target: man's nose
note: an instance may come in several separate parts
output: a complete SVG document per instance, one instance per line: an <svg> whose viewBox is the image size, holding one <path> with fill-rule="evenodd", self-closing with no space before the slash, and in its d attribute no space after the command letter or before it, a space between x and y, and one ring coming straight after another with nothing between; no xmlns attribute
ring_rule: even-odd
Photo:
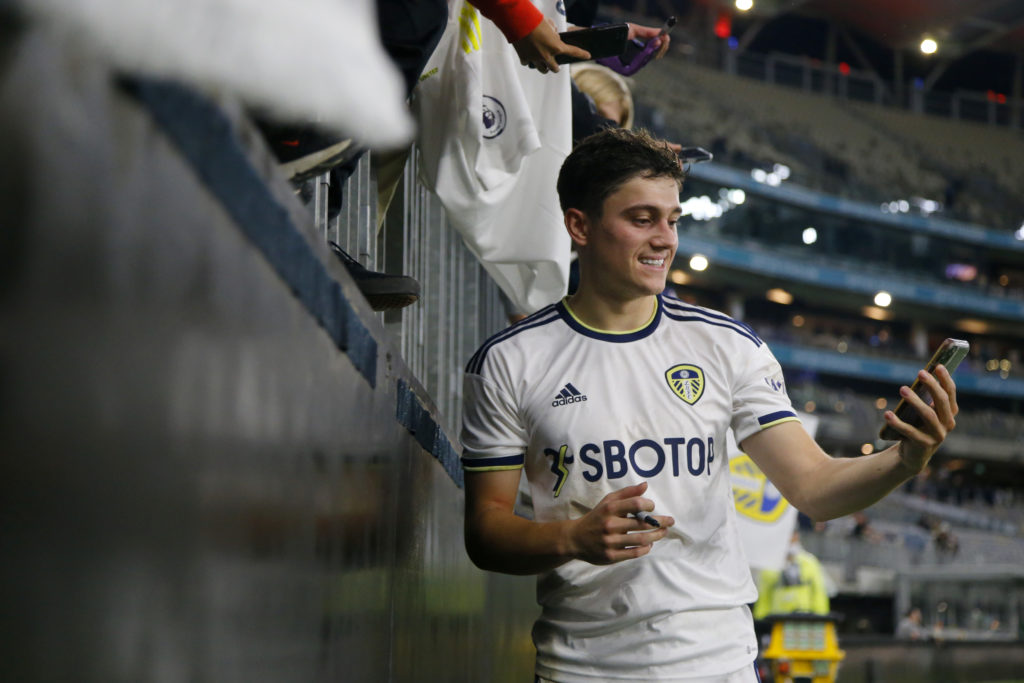
<svg viewBox="0 0 1024 683"><path fill-rule="evenodd" d="M656 240L660 246L670 246L675 245L677 241L676 222L667 218L659 221L659 230L657 231Z"/></svg>

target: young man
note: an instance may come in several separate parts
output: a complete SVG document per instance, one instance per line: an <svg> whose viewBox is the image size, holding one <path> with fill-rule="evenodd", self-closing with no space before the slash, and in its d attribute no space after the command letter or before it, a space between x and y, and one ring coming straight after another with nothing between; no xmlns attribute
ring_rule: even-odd
<svg viewBox="0 0 1024 683"><path fill-rule="evenodd" d="M885 419L906 437L885 451L853 459L833 459L822 451L801 426L786 394L779 364L751 328L722 314L660 296L676 249L682 175L675 153L647 134L609 128L584 140L563 164L557 184L566 227L579 252L581 279L577 293L489 339L471 359L466 369L463 439L466 480L466 544L470 557L481 569L538 576L537 596L543 610L533 630L539 681L757 681L753 665L757 647L748 605L757 598L736 530L725 443L727 429L791 503L817 521L841 516L871 504L921 470L955 423L955 386L944 368L922 378L935 398L933 410L903 387L900 392L926 417L919 430L886 413ZM513 514L520 473L525 468L533 499L533 521ZM656 526L635 517L652 511Z"/></svg>

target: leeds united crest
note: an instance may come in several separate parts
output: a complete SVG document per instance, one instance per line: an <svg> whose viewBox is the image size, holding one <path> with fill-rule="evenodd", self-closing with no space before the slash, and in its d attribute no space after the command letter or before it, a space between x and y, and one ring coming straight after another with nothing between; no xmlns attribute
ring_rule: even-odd
<svg viewBox="0 0 1024 683"><path fill-rule="evenodd" d="M703 394L705 383L704 373L698 366L686 364L679 364L666 371L665 376L669 386L675 395L687 403L692 405L696 403Z"/></svg>

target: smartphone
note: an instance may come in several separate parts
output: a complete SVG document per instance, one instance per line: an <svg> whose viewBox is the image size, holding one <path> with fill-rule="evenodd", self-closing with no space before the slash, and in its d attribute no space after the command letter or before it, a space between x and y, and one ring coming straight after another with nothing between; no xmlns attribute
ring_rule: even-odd
<svg viewBox="0 0 1024 683"><path fill-rule="evenodd" d="M635 39L627 42L624 52L621 53L620 59L624 65L628 65L632 63L640 53L644 50L648 43ZM663 24L659 33L659 37L669 34L676 23L676 17L670 16Z"/></svg>
<svg viewBox="0 0 1024 683"><path fill-rule="evenodd" d="M629 29L627 23L623 23L563 32L559 34L562 41L567 44L582 48L590 53L592 60L621 55L626 47ZM558 55L555 60L559 64L578 62L582 60L564 55Z"/></svg>
<svg viewBox="0 0 1024 683"><path fill-rule="evenodd" d="M680 150L679 155L680 159L685 163L697 163L709 161L713 160L713 154L704 148L698 147L685 147Z"/></svg>
<svg viewBox="0 0 1024 683"><path fill-rule="evenodd" d="M969 343L963 340L947 338L937 349L924 369L932 373L937 365L943 365L951 374L969 352ZM897 417L905 422L914 426L919 426L921 422L920 414L902 397L894 411ZM929 406L933 403L930 394L927 388L919 379L915 379L910 388L922 398ZM880 431L879 437L884 440L899 440L905 437L886 423Z"/></svg>

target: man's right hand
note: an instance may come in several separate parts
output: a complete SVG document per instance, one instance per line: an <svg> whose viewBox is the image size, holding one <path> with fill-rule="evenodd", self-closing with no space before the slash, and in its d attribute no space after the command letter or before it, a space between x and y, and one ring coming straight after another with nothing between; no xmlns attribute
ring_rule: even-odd
<svg viewBox="0 0 1024 683"><path fill-rule="evenodd" d="M556 57L563 54L575 58L585 60L590 59L590 53L578 47L569 45L562 41L551 18L544 18L533 31L524 37L512 43L523 65L535 68L541 73L558 72L559 66L556 61Z"/></svg>
<svg viewBox="0 0 1024 683"><path fill-rule="evenodd" d="M641 496L647 490L647 483L642 483L607 494L596 507L582 517L574 521L568 532L570 552L574 557L596 565L605 565L643 556L650 552L653 544L664 537L676 520L668 516L655 516L661 524L661 528L654 528L639 520L632 518L630 514L642 511L652 512L654 508L654 502Z"/></svg>
<svg viewBox="0 0 1024 683"><path fill-rule="evenodd" d="M916 427L901 420L891 410L884 413L885 422L901 433L902 437L898 445L898 454L908 471L915 474L922 471L936 451L956 425L954 418L959 412L956 396L956 386L947 368L938 364L933 374L922 369L918 375L919 380L925 384L934 400L931 406L907 386L900 387L901 396L921 415L921 423Z"/></svg>

